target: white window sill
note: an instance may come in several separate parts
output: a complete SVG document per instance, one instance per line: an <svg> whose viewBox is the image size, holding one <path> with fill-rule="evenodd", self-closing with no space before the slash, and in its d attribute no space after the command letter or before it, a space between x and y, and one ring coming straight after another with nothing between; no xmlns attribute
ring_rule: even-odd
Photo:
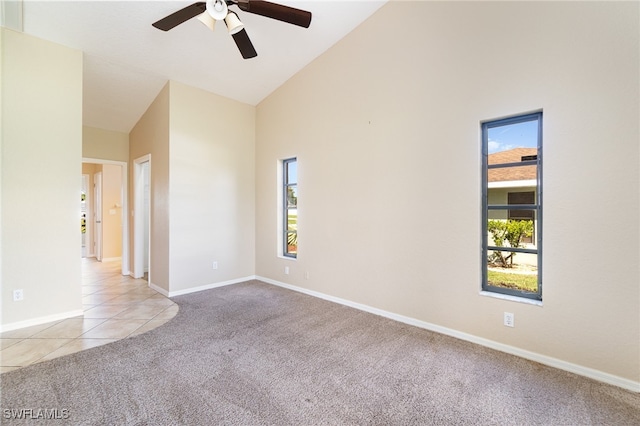
<svg viewBox="0 0 640 426"><path fill-rule="evenodd" d="M484 296L491 297L504 300L509 301L526 304L543 307L543 302L541 301L525 298L497 293L486 291L480 291L479 295Z"/></svg>
<svg viewBox="0 0 640 426"><path fill-rule="evenodd" d="M297 257L290 257L282 255L281 256L280 254L276 256L281 259L293 261L297 261Z"/></svg>

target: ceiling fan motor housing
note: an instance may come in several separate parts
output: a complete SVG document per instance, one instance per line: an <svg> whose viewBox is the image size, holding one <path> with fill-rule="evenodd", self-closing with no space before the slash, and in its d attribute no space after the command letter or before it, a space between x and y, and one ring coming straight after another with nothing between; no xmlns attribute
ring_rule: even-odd
<svg viewBox="0 0 640 426"><path fill-rule="evenodd" d="M227 3L223 0L206 0L206 9L208 13L213 19L218 20L224 20L228 13L228 8Z"/></svg>

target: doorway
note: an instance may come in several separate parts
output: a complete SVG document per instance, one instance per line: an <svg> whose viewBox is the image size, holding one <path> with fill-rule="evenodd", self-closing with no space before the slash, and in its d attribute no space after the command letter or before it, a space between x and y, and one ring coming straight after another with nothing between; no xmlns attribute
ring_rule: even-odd
<svg viewBox="0 0 640 426"><path fill-rule="evenodd" d="M150 270L150 232L151 172L151 155L149 154L134 160L134 210L133 255L133 278L142 278L146 276L147 281L151 283Z"/></svg>
<svg viewBox="0 0 640 426"><path fill-rule="evenodd" d="M130 275L129 251L129 232L128 205L128 170L126 162L89 158L82 158L83 174L89 174L94 182L90 181L88 193L93 199L88 205L93 209L92 214L87 216L87 231L91 237L87 237L90 241L87 256L95 256L98 261L106 255L102 248L105 239L112 237L116 244L121 247L121 256L117 256L117 260L121 260L121 275ZM106 166L118 176L116 188L107 188L110 192L115 193L114 198L101 206L98 205L104 197L103 187L106 183L104 174L100 173L101 177L96 177ZM107 229L108 235L103 233L104 218L111 219L118 218L117 226ZM96 196L97 191L103 192L100 197ZM117 239L113 236L117 234ZM84 170L92 170L90 172Z"/></svg>

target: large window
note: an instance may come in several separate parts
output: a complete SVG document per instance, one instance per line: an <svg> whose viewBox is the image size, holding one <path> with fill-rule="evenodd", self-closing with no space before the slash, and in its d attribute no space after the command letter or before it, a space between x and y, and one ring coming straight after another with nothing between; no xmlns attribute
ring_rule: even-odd
<svg viewBox="0 0 640 426"><path fill-rule="evenodd" d="M482 198L482 236L483 242L482 265L482 289L486 291L538 300L542 300L541 263L542 237L542 112L482 123L482 169L483 173Z"/></svg>
<svg viewBox="0 0 640 426"><path fill-rule="evenodd" d="M298 235L297 232L297 201L298 197L297 182L297 162L296 158L283 160L283 217L283 255L287 257L297 258Z"/></svg>

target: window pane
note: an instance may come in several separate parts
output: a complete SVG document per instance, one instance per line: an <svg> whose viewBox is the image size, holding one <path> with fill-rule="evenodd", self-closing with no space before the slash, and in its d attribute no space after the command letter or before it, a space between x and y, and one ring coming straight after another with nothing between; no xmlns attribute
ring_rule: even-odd
<svg viewBox="0 0 640 426"><path fill-rule="evenodd" d="M538 135L538 120L532 120L523 122L496 126L488 128L488 132L487 151L489 155L494 154L494 161L488 164L498 164L515 162L519 162L528 157L537 155Z"/></svg>
<svg viewBox="0 0 640 426"><path fill-rule="evenodd" d="M535 204L535 191L529 191L527 192L508 192L508 204Z"/></svg>
<svg viewBox="0 0 640 426"><path fill-rule="evenodd" d="M525 163L537 160L538 128L538 120L492 127L487 130L488 135L487 148L488 155L487 164L492 165ZM492 168L488 169L488 183L497 182L537 180L537 169L535 164L510 167Z"/></svg>
<svg viewBox="0 0 640 426"><path fill-rule="evenodd" d="M536 218L534 210L517 210L515 211L524 216L521 218L509 218L507 221L502 218L495 219L490 216L487 225L488 246L535 249L535 240ZM504 211L500 210L496 212L504 214Z"/></svg>
<svg viewBox="0 0 640 426"><path fill-rule="evenodd" d="M295 159L286 163L286 183L290 184L294 184L297 183L297 162Z"/></svg>
<svg viewBox="0 0 640 426"><path fill-rule="evenodd" d="M519 234L520 244L515 247L535 248L537 219L536 219L536 210L509 210L509 230L511 233L509 235L515 244Z"/></svg>
<svg viewBox="0 0 640 426"><path fill-rule="evenodd" d="M297 230L297 209L287 209L287 230Z"/></svg>
<svg viewBox="0 0 640 426"><path fill-rule="evenodd" d="M287 189L287 207L297 207L297 186L288 186Z"/></svg>
<svg viewBox="0 0 640 426"><path fill-rule="evenodd" d="M488 173L487 179L489 184L489 188L495 186L499 186L498 182L529 181L535 181L537 178L537 165L525 165L523 166L519 166L495 168L490 168L487 173ZM499 164L495 161L501 161L505 160L510 163L509 159L512 158L519 157L523 149L515 149L511 151L499 154L489 154L488 160L489 164ZM492 156L499 155L502 157L497 159ZM521 162L519 159L515 162ZM502 154L509 154L507 155L500 155Z"/></svg>
<svg viewBox="0 0 640 426"><path fill-rule="evenodd" d="M293 232L287 232L286 234L286 238L287 244L286 242L287 252L289 254L297 254L297 233Z"/></svg>
<svg viewBox="0 0 640 426"><path fill-rule="evenodd" d="M509 210L508 217L509 215L509 219L520 220L528 220L533 221L535 217L535 210Z"/></svg>
<svg viewBox="0 0 640 426"><path fill-rule="evenodd" d="M521 291L536 293L538 290L538 267L537 263L538 255L526 253L513 253L506 251L489 251L487 262L487 280L489 286Z"/></svg>

